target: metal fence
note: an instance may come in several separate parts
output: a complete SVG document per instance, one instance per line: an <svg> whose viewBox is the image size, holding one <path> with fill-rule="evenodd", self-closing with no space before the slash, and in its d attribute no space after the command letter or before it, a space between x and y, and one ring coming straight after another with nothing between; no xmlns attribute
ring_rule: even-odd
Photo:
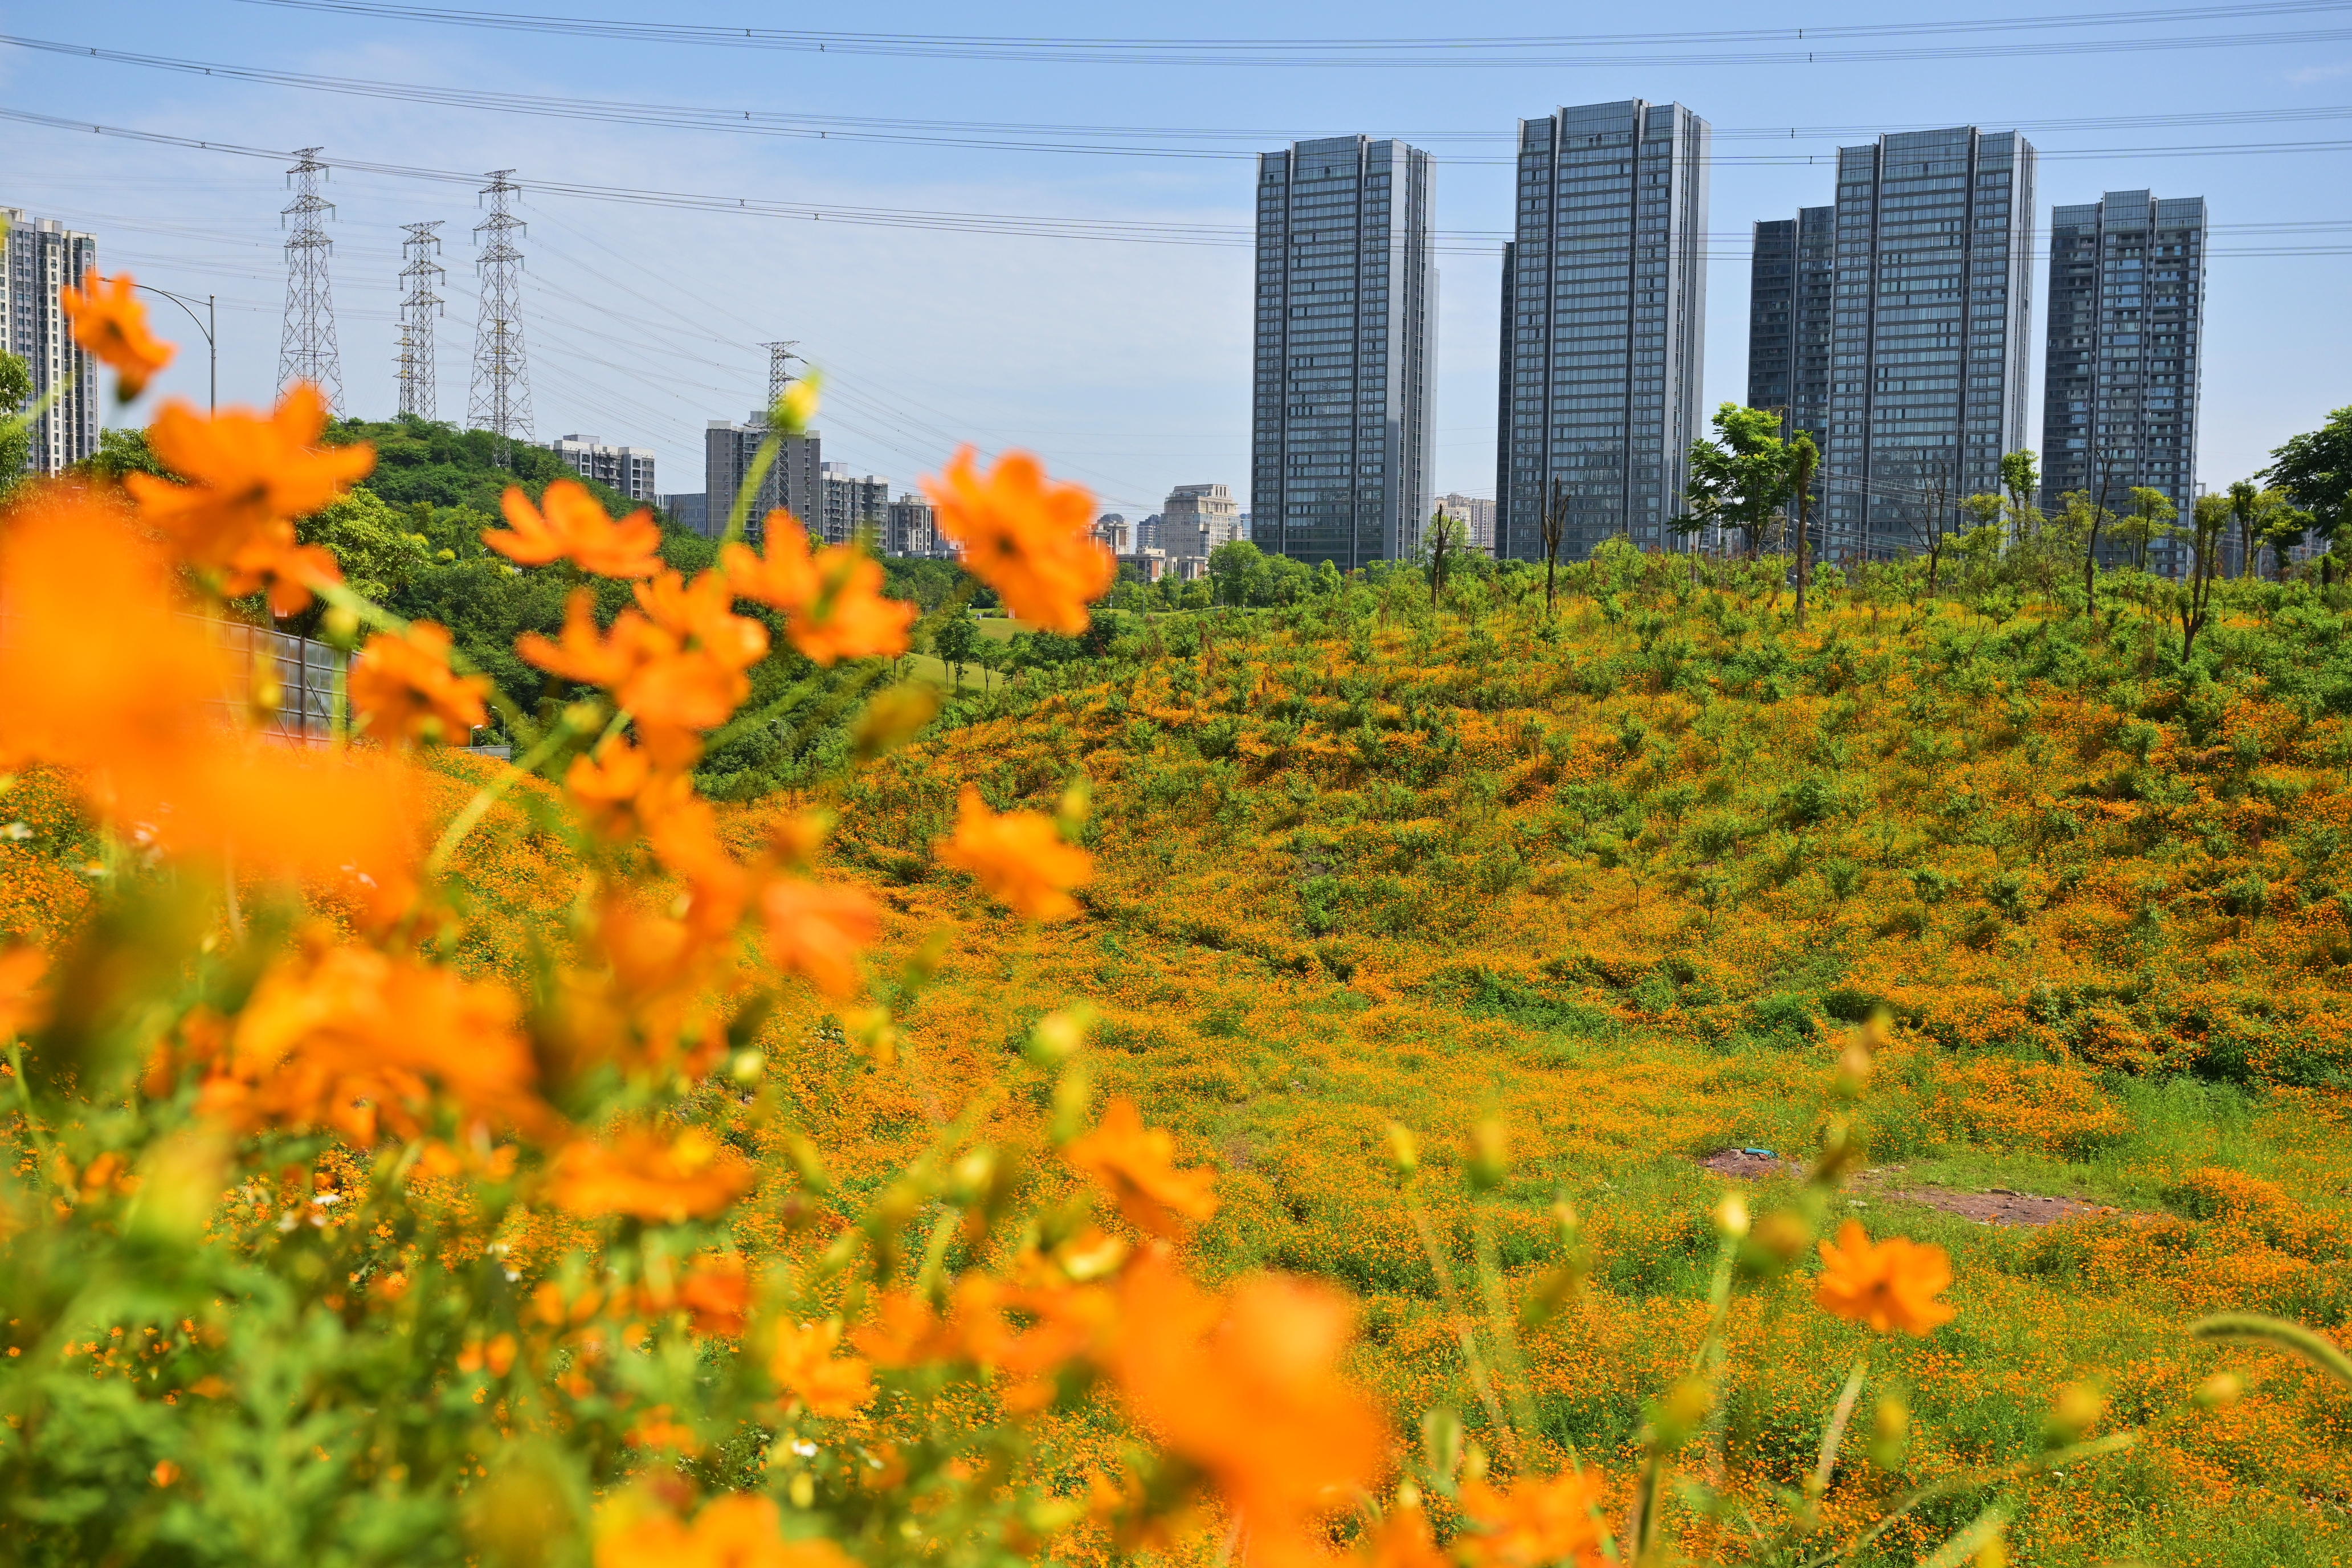
<svg viewBox="0 0 2352 1568"><path fill-rule="evenodd" d="M257 728L264 736L298 743L321 743L331 738L335 677L347 656L321 642L239 622L206 618L229 661L230 687L216 701L226 717L236 722L241 714L268 713ZM274 709L259 708L256 700L273 684L278 696Z"/></svg>

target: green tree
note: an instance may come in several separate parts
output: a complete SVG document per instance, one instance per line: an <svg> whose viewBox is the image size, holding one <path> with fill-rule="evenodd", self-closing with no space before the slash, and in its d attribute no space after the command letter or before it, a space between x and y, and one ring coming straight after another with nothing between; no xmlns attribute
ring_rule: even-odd
<svg viewBox="0 0 2352 1568"><path fill-rule="evenodd" d="M1461 525L1441 507L1433 512L1429 523L1423 545L1428 569L1431 605L1435 607L1448 582L1455 557L1461 546Z"/></svg>
<svg viewBox="0 0 2352 1568"><path fill-rule="evenodd" d="M2150 545L2179 515L2177 506L2164 491L2148 486L2131 486L2127 491L2131 508L2115 525L2115 533L2131 552L2131 563L2136 569L2145 570Z"/></svg>
<svg viewBox="0 0 2352 1568"><path fill-rule="evenodd" d="M1781 415L1727 402L1720 405L1712 420L1717 437L1695 439L1689 453L1690 476L1684 493L1688 510L1672 523L1676 531L1688 534L1711 526L1738 531L1744 536L1743 552L1753 555L1793 494L1789 444L1780 437Z"/></svg>
<svg viewBox="0 0 2352 1568"><path fill-rule="evenodd" d="M20 416L32 401L33 385L29 371L23 359L0 352L0 410L5 413L0 416L0 495L5 495L29 468L31 449L30 427L5 416Z"/></svg>
<svg viewBox="0 0 2352 1568"><path fill-rule="evenodd" d="M1540 521L1541 540L1546 561L1545 595L1548 616L1555 612L1557 564L1572 504L1572 497L1564 479L1555 477Z"/></svg>
<svg viewBox="0 0 2352 1568"><path fill-rule="evenodd" d="M426 535L410 530L413 515L395 510L373 491L359 488L295 525L299 542L323 545L333 554L352 589L380 603L392 599L433 563Z"/></svg>
<svg viewBox="0 0 2352 1568"><path fill-rule="evenodd" d="M2259 476L2284 491L2293 505L2310 514L2309 531L2334 545L2339 539L2352 504L2352 405L2333 411L2321 430L2295 436L2272 453L2273 462Z"/></svg>
<svg viewBox="0 0 2352 1568"><path fill-rule="evenodd" d="M1806 592L1808 574L1808 534L1811 481L1820 455L1810 433L1800 431L1783 446L1789 500L1793 501L1796 517L1796 587L1793 621L1800 631L1805 626Z"/></svg>
<svg viewBox="0 0 2352 1568"><path fill-rule="evenodd" d="M2183 631L2182 662L2185 666L2191 657L2197 637L2209 621L2214 582L2219 574L2222 538L2233 517L2231 497L2222 494L2207 494L2195 499L2191 527L2185 531L2192 551L2192 569L2188 584L2179 593L2179 607Z"/></svg>
<svg viewBox="0 0 2352 1568"><path fill-rule="evenodd" d="M1266 603L1270 601L1273 577L1265 554L1252 542L1236 540L1217 546L1210 555L1208 570L1217 603L1238 606Z"/></svg>
<svg viewBox="0 0 2352 1568"><path fill-rule="evenodd" d="M950 670L950 687L961 689L965 664L975 662L982 637L976 621L967 609L959 609L954 615L944 619L933 632L933 652Z"/></svg>

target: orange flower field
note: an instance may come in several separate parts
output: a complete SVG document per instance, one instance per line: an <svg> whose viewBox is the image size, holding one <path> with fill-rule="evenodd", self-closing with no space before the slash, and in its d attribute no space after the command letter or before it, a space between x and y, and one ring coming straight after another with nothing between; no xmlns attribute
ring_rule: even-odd
<svg viewBox="0 0 2352 1568"><path fill-rule="evenodd" d="M364 601L292 523L369 471L301 388L271 415L166 409L153 442L178 479L29 483L0 515L0 1007L11 1173L0 1189L0 1561L44 1563L903 1565L1143 1560L1289 1568L1535 1568L1563 1563L2332 1563L2352 1553L2351 889L2352 671L2339 670L2343 588L2242 584L2186 667L2158 584L2119 575L2095 612L1980 582L1937 595L1900 565L1817 587L1801 632L1769 563L1602 551L1567 570L1556 612L1530 571L1376 569L1278 608L1108 615L1090 500L1020 455L931 481L976 590L1090 647L975 699L889 678L928 623L856 544L814 544L788 515L682 569L650 513L618 518L567 480L509 497L486 547L570 593L563 625L517 640L545 699L524 712L436 626ZM198 617L301 609L353 656L321 745L274 743ZM780 667L835 728L785 789L717 803L698 768ZM158 356L121 289L77 322L128 379ZM494 711L512 762L455 749Z"/></svg>

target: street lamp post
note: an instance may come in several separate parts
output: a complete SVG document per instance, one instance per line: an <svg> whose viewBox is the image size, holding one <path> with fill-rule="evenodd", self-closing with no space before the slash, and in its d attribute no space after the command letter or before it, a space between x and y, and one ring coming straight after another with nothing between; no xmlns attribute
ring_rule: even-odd
<svg viewBox="0 0 2352 1568"><path fill-rule="evenodd" d="M197 320L191 300L169 290L144 284L133 284L138 290L154 293L179 304L204 335L207 343L209 361L208 412L216 412L217 381L216 298L208 295L205 300L207 320Z"/></svg>

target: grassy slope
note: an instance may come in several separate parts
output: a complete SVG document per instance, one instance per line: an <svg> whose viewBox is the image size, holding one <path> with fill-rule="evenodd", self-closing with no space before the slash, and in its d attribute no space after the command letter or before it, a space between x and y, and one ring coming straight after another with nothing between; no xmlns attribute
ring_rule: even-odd
<svg viewBox="0 0 2352 1568"><path fill-rule="evenodd" d="M1219 629L1209 648L1126 668L1117 679L1024 697L1023 713L943 732L847 792L842 859L885 891L897 948L948 925L960 940L909 1018L907 1063L885 1071L859 1059L814 999L785 1008L764 1040L848 1187L867 1186L1000 1065L1030 1016L1077 995L1103 1008L1097 1073L1220 1171L1224 1208L1195 1244L1205 1269L1284 1267L1334 1278L1365 1297L1362 1369L1406 1420L1433 1399L1475 1410L1380 1152L1391 1118L1427 1136L1442 1194L1467 1125L1492 1111L1511 1126L1518 1159L1501 1237L1506 1263L1530 1271L1548 1257L1546 1205L1564 1191L1589 1217L1595 1289L1530 1348L1547 1432L1612 1464L1632 1443L1642 1401L1686 1360L1700 1316L1716 1184L1688 1156L1731 1142L1803 1146L1832 1054L1823 1012L1891 999L1904 1020L1866 1117L1876 1158L1908 1161L1912 1175L2101 1195L2158 1217L2029 1234L1987 1231L1925 1208L1856 1201L1872 1227L1941 1241L1955 1254L1959 1321L1929 1341L1874 1348L1879 1387L1908 1390L1923 1428L1910 1479L2027 1449L2055 1384L2088 1374L2158 1435L2149 1451L2034 1489L2020 1542L2032 1562L2324 1563L2344 1555L2351 1400L2274 1355L2189 1346L2176 1326L2216 1307L2267 1308L2341 1330L2347 1305L2342 921L2318 834L2345 824L2344 727L2240 689L2171 716L2129 630L2032 681L1963 614L1839 612L1800 638L1767 608L1725 598L1717 608L1571 604L1550 641L1536 618ZM997 918L928 857L965 779L1004 804L1047 799L1076 766L1096 780L1101 873L1086 920L1033 933ZM1810 1311L1797 1289L1766 1298L1740 1324L1731 1458L1751 1492L1793 1480L1862 1337ZM572 871L530 818L533 790L493 811L467 847L474 961L519 973L526 928L551 931L575 891ZM51 784L34 776L12 798L34 837L1 848L0 927L57 931L79 902L70 867L87 847ZM2248 1373L2252 1396L2219 1416L2187 1413L2179 1395L2221 1363ZM1853 1517L1893 1488L1850 1448L1834 1509ZM445 815L484 763L436 763L432 805ZM1034 1110L1013 1105L993 1131L1034 1147ZM1889 1561L1912 1561L1927 1527L1891 1538ZM1462 1205L1441 1196L1439 1218L1462 1240ZM736 815L749 837L775 804Z"/></svg>
<svg viewBox="0 0 2352 1568"><path fill-rule="evenodd" d="M1408 1413L1434 1396L1472 1405L1381 1155L1391 1118L1451 1149L1483 1112L1504 1118L1521 1153L1506 1258L1542 1257L1545 1205L1563 1190L1591 1217L1601 1289L1537 1351L1541 1403L1554 1436L1607 1454L1631 1444L1641 1401L1689 1354L1712 1246L1704 1215L1719 1186L1689 1156L1734 1142L1802 1149L1817 1119L1839 1013L1891 1001L1901 1024L1865 1117L1875 1160L1906 1162L1907 1177L2093 1195L2157 1218L1999 1233L1918 1206L1855 1198L1855 1214L1954 1251L1961 1319L1928 1342L1885 1347L1880 1375L1911 1390L1925 1430L1914 1476L2028 1448L2055 1384L2090 1375L2159 1435L2151 1453L2040 1490L2023 1540L2035 1560L2336 1561L2344 1543L2349 1400L2279 1359L2191 1347L2177 1325L2216 1308L2264 1309L2340 1328L2352 1300L2343 1156L2347 981L2333 834L2347 827L2344 721L2301 716L2250 681L2168 698L2159 644L2125 623L2112 641L1933 611L1833 610L1800 638L1769 609L1726 597L1691 607L1573 605L1553 641L1532 618L1219 636L1210 651L1045 698L1032 714L953 731L852 793L844 830L851 855L897 882L910 930L965 912L966 947L914 1016L913 1037L943 1076L978 1078L1026 1016L1073 995L1104 1007L1100 1077L1222 1169L1226 1207L1198 1244L1210 1268L1284 1267L1335 1277L1368 1296L1365 1369ZM1031 939L990 921L930 877L924 850L965 779L997 801L1044 800L1080 766L1097 784L1102 870L1087 921ZM1789 1295L1747 1324L1733 1452L1751 1486L1793 1483L1858 1340ZM2180 1395L2223 1362L2250 1370L2255 1397L2221 1417L2185 1413ZM1890 1484L1864 1471L1850 1509Z"/></svg>

